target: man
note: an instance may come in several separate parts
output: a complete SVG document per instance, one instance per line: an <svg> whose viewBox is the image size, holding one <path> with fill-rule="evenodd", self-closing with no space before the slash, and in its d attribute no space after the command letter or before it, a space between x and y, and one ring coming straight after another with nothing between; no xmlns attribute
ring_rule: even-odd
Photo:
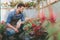
<svg viewBox="0 0 60 40"><path fill-rule="evenodd" d="M13 11L9 12L9 14L7 18L6 24L7 26L6 30L6 34L7 36L11 36L15 34L15 33L19 33L19 29L18 31L19 27L21 29L22 28L21 25L22 23L23 25L23 22L25 19L24 15L22 13L24 9L25 5L22 3L21 3L17 5L17 9L16 9ZM21 24L18 24L16 23L20 20L21 20L20 23ZM17 40L18 40L18 39L17 38Z"/></svg>

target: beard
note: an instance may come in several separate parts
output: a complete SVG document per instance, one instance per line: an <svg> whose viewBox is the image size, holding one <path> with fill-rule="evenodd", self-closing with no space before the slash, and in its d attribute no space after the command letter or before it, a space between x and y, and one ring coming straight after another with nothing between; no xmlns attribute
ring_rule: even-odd
<svg viewBox="0 0 60 40"><path fill-rule="evenodd" d="M21 11L20 10L18 14L21 14L23 12Z"/></svg>

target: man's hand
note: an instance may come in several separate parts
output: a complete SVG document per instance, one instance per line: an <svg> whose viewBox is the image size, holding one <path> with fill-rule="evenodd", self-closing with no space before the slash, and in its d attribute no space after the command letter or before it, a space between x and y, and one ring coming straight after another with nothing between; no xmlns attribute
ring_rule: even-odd
<svg viewBox="0 0 60 40"><path fill-rule="evenodd" d="M25 20L26 21L31 19L32 18L26 17Z"/></svg>
<svg viewBox="0 0 60 40"><path fill-rule="evenodd" d="M19 32L17 28L14 29L17 34Z"/></svg>

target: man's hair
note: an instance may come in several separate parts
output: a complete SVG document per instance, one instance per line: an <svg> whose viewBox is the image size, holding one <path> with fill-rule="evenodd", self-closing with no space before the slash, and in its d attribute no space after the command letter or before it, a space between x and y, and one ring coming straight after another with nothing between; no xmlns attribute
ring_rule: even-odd
<svg viewBox="0 0 60 40"><path fill-rule="evenodd" d="M17 5L17 9L19 7L23 7L21 6L25 7L24 3L20 3Z"/></svg>

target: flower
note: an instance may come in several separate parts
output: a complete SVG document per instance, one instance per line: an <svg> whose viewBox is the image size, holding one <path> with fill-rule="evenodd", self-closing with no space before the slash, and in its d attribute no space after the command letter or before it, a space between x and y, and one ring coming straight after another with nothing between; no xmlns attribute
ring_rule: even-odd
<svg viewBox="0 0 60 40"><path fill-rule="evenodd" d="M41 26L36 26L36 28L35 26L33 30L36 32L40 30Z"/></svg>
<svg viewBox="0 0 60 40"><path fill-rule="evenodd" d="M50 15L49 13L49 19L51 23L55 23L56 19L56 17L51 6L48 7Z"/></svg>
<svg viewBox="0 0 60 40"><path fill-rule="evenodd" d="M35 27L37 26L34 24L32 24L33 29Z"/></svg>
<svg viewBox="0 0 60 40"><path fill-rule="evenodd" d="M42 24L44 22L46 18L44 12L43 8L40 14L40 11L38 14L38 19L39 17Z"/></svg>

